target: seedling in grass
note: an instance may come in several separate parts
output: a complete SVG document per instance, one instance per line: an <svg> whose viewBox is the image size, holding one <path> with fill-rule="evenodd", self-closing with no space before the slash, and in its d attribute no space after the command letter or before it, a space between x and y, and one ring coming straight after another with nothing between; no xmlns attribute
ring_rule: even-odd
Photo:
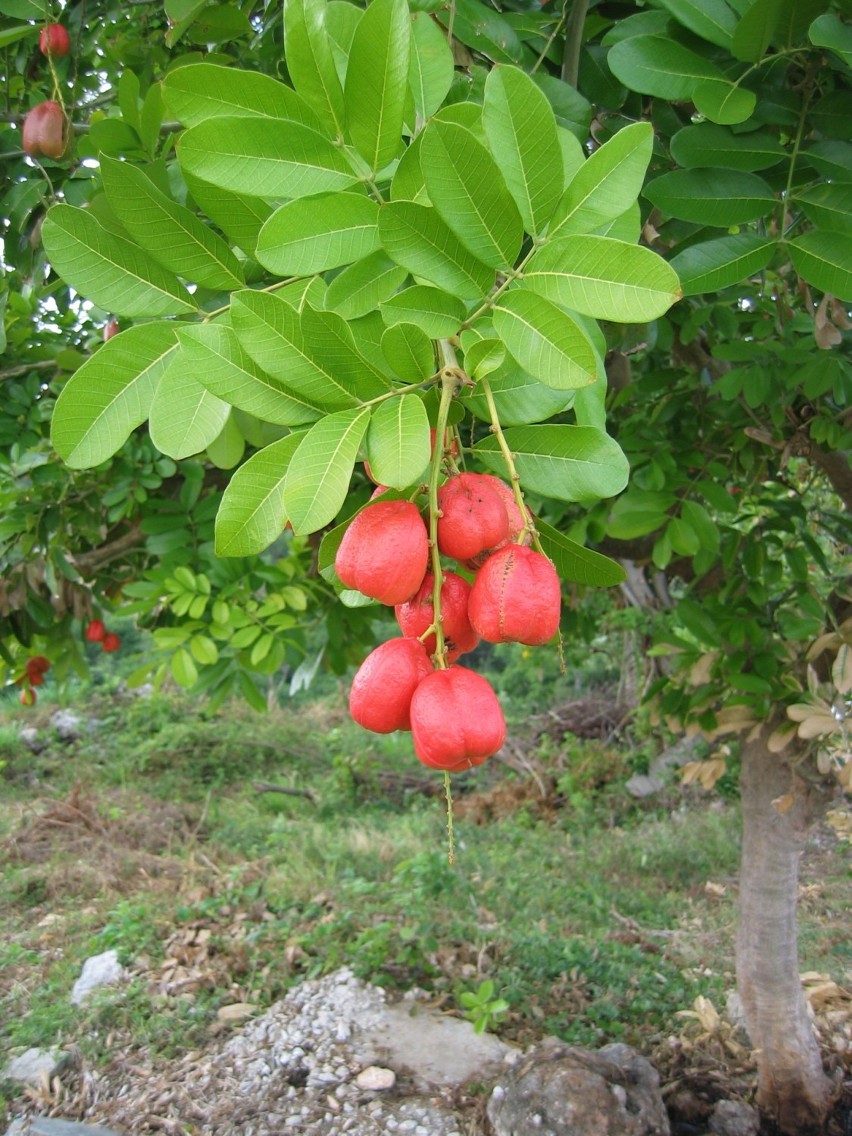
<svg viewBox="0 0 852 1136"><path fill-rule="evenodd" d="M465 1011L465 1015L473 1024L475 1033L481 1034L503 1020L509 1008L509 1003L503 999L494 997L495 989L494 982L489 978L480 983L475 992L466 991L461 994L459 1000Z"/></svg>

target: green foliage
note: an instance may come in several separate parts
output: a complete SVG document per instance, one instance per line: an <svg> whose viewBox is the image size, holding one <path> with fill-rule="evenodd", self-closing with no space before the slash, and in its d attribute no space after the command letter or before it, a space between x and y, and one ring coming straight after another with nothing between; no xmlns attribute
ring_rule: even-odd
<svg viewBox="0 0 852 1136"><path fill-rule="evenodd" d="M466 1017L473 1023L474 1031L478 1034L485 1032L502 1020L509 1009L509 1003L503 998L495 997L495 984L493 980L487 979L480 983L475 991L464 991L459 996L459 1001L465 1012Z"/></svg>

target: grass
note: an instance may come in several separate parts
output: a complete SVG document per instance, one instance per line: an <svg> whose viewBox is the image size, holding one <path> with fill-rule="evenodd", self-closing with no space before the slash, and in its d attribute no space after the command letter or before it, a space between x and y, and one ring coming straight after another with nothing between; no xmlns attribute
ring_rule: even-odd
<svg viewBox="0 0 852 1136"><path fill-rule="evenodd" d="M144 700L106 690L93 695L85 713L98 720L98 728L67 746L54 740L36 756L18 741L18 723L36 721L50 738L49 709L40 703L36 714L11 713L0 727L0 840L0 1056L26 1048L77 1045L96 1063L117 1040L160 1059L210 1041L218 1007L239 1000L267 1006L297 981L348 965L364 978L402 991L417 984L462 1014L462 993L475 993L486 979L509 1010L494 1029L524 1043L549 1032L582 1046L623 1039L645 1050L681 1026L676 1016L702 994L720 1007L733 983L732 954L739 820L735 802L671 792L640 805L622 789L630 757L599 742L540 742L536 756L553 789L544 801L532 781L492 762L457 788L457 866L447 864L444 802L439 777L428 778L411 754L409 738L368 736L349 722L341 692L259 716L236 704L208 717L185 696L165 693ZM819 887L803 905L803 968L831 971L839 980L848 945L840 923L849 885L829 857L819 863ZM85 957L114 947L132 975L120 998L105 990L80 1010L70 1006L69 992ZM315 798L257 791L262 780Z"/></svg>

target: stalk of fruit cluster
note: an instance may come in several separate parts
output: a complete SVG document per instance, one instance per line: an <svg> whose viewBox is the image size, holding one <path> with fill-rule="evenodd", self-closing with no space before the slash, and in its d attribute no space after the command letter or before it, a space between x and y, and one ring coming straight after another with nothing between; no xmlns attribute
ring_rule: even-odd
<svg viewBox="0 0 852 1136"><path fill-rule="evenodd" d="M491 420L491 431L496 436L509 473L509 481L519 510L525 521L524 528L516 539L518 543L524 543L524 534L529 533L537 550L543 552L530 514L525 505L519 486L519 477L514 464L514 458L503 433L495 400L487 376L479 379L479 386L485 396Z"/></svg>

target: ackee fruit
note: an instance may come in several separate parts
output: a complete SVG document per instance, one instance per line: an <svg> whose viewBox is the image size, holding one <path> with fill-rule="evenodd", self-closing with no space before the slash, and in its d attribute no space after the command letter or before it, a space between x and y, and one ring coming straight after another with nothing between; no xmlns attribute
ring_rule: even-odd
<svg viewBox="0 0 852 1136"><path fill-rule="evenodd" d="M448 662L452 664L461 654L473 650L480 638L471 626L468 615L468 603L471 586L465 579L453 572L445 572L441 590L441 604L442 626ZM411 638L420 638L434 622L433 592L434 586L434 576L428 571L420 588L412 598L395 608L396 617L404 636ZM433 632L422 641L429 656L435 652L437 644L436 636Z"/></svg>
<svg viewBox="0 0 852 1136"><path fill-rule="evenodd" d="M441 512L437 525L437 539L440 553L464 562L497 545L508 538L509 524L505 503L485 476L477 473L464 473L450 477L438 491L438 506Z"/></svg>
<svg viewBox="0 0 852 1136"><path fill-rule="evenodd" d="M380 645L369 654L355 675L350 693L350 712L354 720L367 729L379 733L410 729L410 706L413 694L421 681L432 672L432 665L425 648L417 639L394 638Z"/></svg>
<svg viewBox="0 0 852 1136"><path fill-rule="evenodd" d="M487 558L477 574L472 589L468 608L471 624L482 638L494 643L517 642L533 646L547 643L558 631L561 608L561 589L558 575L549 559L531 548L513 543L498 550Z"/></svg>
<svg viewBox="0 0 852 1136"><path fill-rule="evenodd" d="M90 621L85 632L85 640L92 642L103 642L106 633L105 624L100 620L96 619Z"/></svg>
<svg viewBox="0 0 852 1136"><path fill-rule="evenodd" d="M455 772L480 764L502 747L506 736L506 724L498 699L491 685L482 675L457 664L447 669L434 671L419 683L411 700L410 715L412 734L416 755L422 763L433 768Z"/></svg>
<svg viewBox="0 0 852 1136"><path fill-rule="evenodd" d="M420 512L412 502L401 500L377 501L366 506L354 519L345 532L335 558L335 571L344 585L390 606L404 602L417 592L425 575L429 555L427 530Z"/></svg>
<svg viewBox="0 0 852 1136"><path fill-rule="evenodd" d="M68 30L61 24L49 24L42 27L39 38L39 48L43 55L55 58L67 57L71 50L71 42Z"/></svg>
<svg viewBox="0 0 852 1136"><path fill-rule="evenodd" d="M64 152L66 144L66 121L64 113L60 105L54 101L48 100L37 105L29 111L24 120L22 132L22 149L31 156L42 156L56 159L61 157Z"/></svg>
<svg viewBox="0 0 852 1136"><path fill-rule="evenodd" d="M102 650L109 653L119 650L121 643L120 638L117 634L110 632L104 635L102 642Z"/></svg>

